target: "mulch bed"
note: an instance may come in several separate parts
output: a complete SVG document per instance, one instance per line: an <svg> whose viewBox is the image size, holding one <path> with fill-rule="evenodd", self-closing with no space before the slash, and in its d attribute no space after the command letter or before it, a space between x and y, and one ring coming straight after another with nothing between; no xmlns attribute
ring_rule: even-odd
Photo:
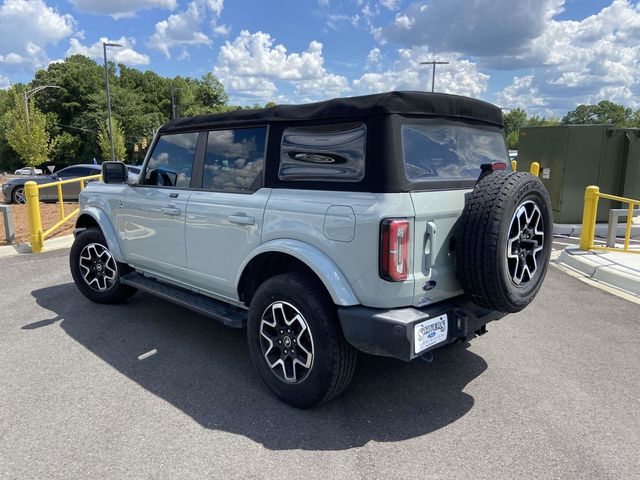
<svg viewBox="0 0 640 480"><path fill-rule="evenodd" d="M15 232L15 238L14 243L29 242L29 235L26 205L18 205L12 204L11 207L13 218L13 224ZM40 207L43 230L45 230L59 221L59 205L50 203L41 203ZM72 233L74 226L74 219L71 219L54 232L49 238L65 235ZM0 245L7 245L4 228L4 222L0 220ZM78 207L78 203L65 203L65 214L68 214Z"/></svg>

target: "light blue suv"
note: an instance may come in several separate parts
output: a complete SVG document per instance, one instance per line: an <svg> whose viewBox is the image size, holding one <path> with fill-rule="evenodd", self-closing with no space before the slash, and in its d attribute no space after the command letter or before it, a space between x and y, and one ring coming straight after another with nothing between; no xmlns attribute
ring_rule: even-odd
<svg viewBox="0 0 640 480"><path fill-rule="evenodd" d="M357 351L411 361L449 343L485 333L487 323L528 306L541 286L550 256L552 219L549 197L540 180L526 173L509 172L501 110L485 102L458 96L417 92L393 92L382 94L178 119L163 126L152 143L136 183L127 180L126 166L117 162L103 163L103 182L93 182L83 191L69 266L80 292L98 303L121 303L140 289L238 328L246 328L253 363L267 386L286 403L303 409L328 400L345 391L355 370Z"/></svg>

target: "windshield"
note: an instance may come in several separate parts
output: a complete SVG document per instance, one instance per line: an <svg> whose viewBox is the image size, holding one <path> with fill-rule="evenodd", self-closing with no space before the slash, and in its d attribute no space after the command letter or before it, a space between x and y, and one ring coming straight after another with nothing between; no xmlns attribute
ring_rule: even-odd
<svg viewBox="0 0 640 480"><path fill-rule="evenodd" d="M480 165L485 163L509 161L508 153L502 132L488 130L474 127L443 125L409 125L402 125L402 137L404 166L407 179L411 182L477 179L480 174Z"/></svg>

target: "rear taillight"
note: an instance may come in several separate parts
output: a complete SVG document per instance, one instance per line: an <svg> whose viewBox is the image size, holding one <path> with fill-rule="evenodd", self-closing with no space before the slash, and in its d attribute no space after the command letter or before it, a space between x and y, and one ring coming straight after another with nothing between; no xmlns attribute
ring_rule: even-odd
<svg viewBox="0 0 640 480"><path fill-rule="evenodd" d="M381 224L380 247L380 276L385 279L391 281L403 281L407 279L408 273L409 221L406 219L384 219Z"/></svg>

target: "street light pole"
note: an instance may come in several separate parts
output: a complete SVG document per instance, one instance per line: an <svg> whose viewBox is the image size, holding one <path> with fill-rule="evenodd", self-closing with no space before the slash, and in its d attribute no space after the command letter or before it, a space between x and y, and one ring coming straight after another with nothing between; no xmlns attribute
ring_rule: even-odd
<svg viewBox="0 0 640 480"><path fill-rule="evenodd" d="M25 106L26 117L27 125L29 124L29 108L28 101L31 96L40 91L47 88L57 88L57 89L61 88L60 86L52 85L44 85L24 92Z"/></svg>
<svg viewBox="0 0 640 480"><path fill-rule="evenodd" d="M172 119L176 119L176 108L177 106L175 102L175 92L181 90L181 88L171 87L171 97L172 115Z"/></svg>
<svg viewBox="0 0 640 480"><path fill-rule="evenodd" d="M171 91L171 96L172 114L172 119L175 119L176 117L176 110L174 94L175 90L172 86Z"/></svg>
<svg viewBox="0 0 640 480"><path fill-rule="evenodd" d="M433 67L432 80L432 88L431 92L435 92L435 75L436 65L446 65L450 63L451 62L439 61L429 61L427 62L420 62L421 65L432 65Z"/></svg>
<svg viewBox="0 0 640 480"><path fill-rule="evenodd" d="M113 43L103 42L104 67L105 77L106 90L107 102L108 124L110 142L111 154L111 160L115 162L115 157L113 135L111 114L110 93L108 70L107 55L107 47L121 47L121 44Z"/></svg>

